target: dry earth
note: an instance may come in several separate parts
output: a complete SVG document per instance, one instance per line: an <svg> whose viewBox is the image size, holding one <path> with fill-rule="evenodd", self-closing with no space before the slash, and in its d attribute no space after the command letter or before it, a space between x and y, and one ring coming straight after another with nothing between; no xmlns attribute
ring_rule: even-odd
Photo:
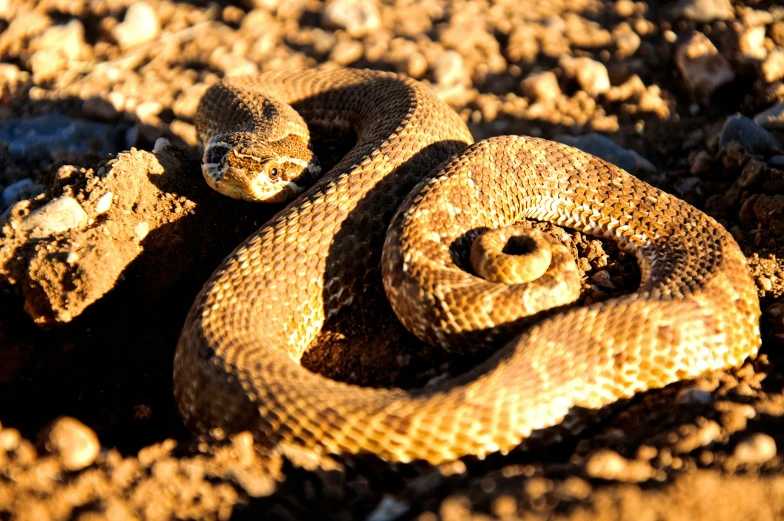
<svg viewBox="0 0 784 521"><path fill-rule="evenodd" d="M2 239L0 253L0 519L63 520L302 518L390 520L539 519L784 519L784 465L777 447L784 445L784 303L784 10L773 1L685 0L678 2L497 0L329 0L246 0L233 5L195 1L65 0L0 0L0 174ZM227 200L209 190L201 180L193 117L201 93L223 76L315 66L390 69L426 81L468 122L476 139L511 133L545 136L585 148L707 211L731 231L747 255L763 307L761 356L737 370L718 373L636 397L576 439L479 461L470 458L436 468L419 465L392 467L369 458L322 462L320 468L302 454L259 454L247 432L219 442L196 439L183 428L171 395L173 349L191 300L222 257L277 210ZM306 357L309 368L343 380L368 385L415 387L470 366L476 360L454 359L418 343L398 325L383 298L372 294L330 323ZM577 254L584 277L583 303L634 290L639 277L634 260L618 253L613 244L553 229ZM327 165L350 145L351 136L323 136L316 149Z"/></svg>

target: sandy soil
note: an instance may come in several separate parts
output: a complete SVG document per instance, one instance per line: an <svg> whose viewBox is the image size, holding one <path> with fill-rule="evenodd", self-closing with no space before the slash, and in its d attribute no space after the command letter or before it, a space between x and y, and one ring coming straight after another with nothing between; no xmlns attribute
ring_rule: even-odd
<svg viewBox="0 0 784 521"><path fill-rule="evenodd" d="M2 239L0 253L0 517L31 520L305 518L391 520L396 519L777 519L784 516L784 467L777 446L783 443L784 243L784 9L764 0L655 2L579 0L556 1L411 0L246 0L235 5L200 2L101 0L0 0L0 174ZM229 200L208 190L201 178L193 115L201 93L223 76L316 66L330 68L351 66L397 71L427 82L467 121L476 139L511 133L544 136L585 147L708 212L730 230L745 252L761 298L763 344L760 356L741 367L641 395L620 406L578 438L480 461L470 458L436 468L420 465L392 467L368 457L316 463L305 455L257 453L248 432L218 442L195 438L182 425L171 392L172 358L182 321L198 289L223 256L277 210ZM455 359L419 343L398 324L383 298L373 293L328 324L305 358L308 368L345 381L366 385L414 387L470 367L477 360ZM550 227L577 254L584 277L582 303L633 291L640 277L634 261L607 242ZM351 136L323 136L316 151L327 166L351 145ZM581 138L601 132L613 141Z"/></svg>

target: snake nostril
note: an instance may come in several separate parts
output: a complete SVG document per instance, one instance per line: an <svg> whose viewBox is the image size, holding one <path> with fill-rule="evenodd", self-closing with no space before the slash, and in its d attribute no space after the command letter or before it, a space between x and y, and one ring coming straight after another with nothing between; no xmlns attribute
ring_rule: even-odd
<svg viewBox="0 0 784 521"><path fill-rule="evenodd" d="M205 153L204 160L205 163L218 164L222 163L225 159L228 153L232 149L228 145L220 144L213 144L208 147Z"/></svg>

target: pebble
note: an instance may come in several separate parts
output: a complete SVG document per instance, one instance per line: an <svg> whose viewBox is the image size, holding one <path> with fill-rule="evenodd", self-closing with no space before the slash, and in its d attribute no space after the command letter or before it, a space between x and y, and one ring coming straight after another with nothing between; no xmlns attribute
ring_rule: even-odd
<svg viewBox="0 0 784 521"><path fill-rule="evenodd" d="M96 203L95 208L95 213L99 215L104 213L108 211L111 207L113 199L113 195L112 192L107 192L101 196Z"/></svg>
<svg viewBox="0 0 784 521"><path fill-rule="evenodd" d="M91 429L72 417L61 417L55 421L49 430L45 441L47 451L58 456L62 465L66 470L73 471L80 470L93 464L100 451L100 446L97 436Z"/></svg>
<svg viewBox="0 0 784 521"><path fill-rule="evenodd" d="M20 224L20 229L28 233L31 238L42 238L83 226L88 220L88 216L76 199L70 196L62 196L51 201L24 218Z"/></svg>
<svg viewBox="0 0 784 521"><path fill-rule="evenodd" d="M160 21L156 10L148 2L140 1L132 4L127 10L123 21L112 29L112 36L122 48L131 48L154 40L158 35L160 31Z"/></svg>
<svg viewBox="0 0 784 521"><path fill-rule="evenodd" d="M91 150L103 155L120 151L124 147L123 138L125 130L118 125L109 125L72 118L56 114L31 118L10 119L0 122L0 142L6 143L11 156L21 161L30 162L51 161L56 154L65 151L85 154Z"/></svg>
<svg viewBox="0 0 784 521"><path fill-rule="evenodd" d="M765 164L764 162L754 158L752 158L745 165L738 180L738 185L743 188L749 187L757 182L761 177L764 170Z"/></svg>
<svg viewBox="0 0 784 521"><path fill-rule="evenodd" d="M457 51L449 50L442 53L435 62L433 69L434 80L441 85L453 85L458 83L465 78L465 69L462 56Z"/></svg>
<svg viewBox="0 0 784 521"><path fill-rule="evenodd" d="M655 476L656 471L646 462L628 460L616 452L609 449L602 449L592 454L585 463L585 471L588 476L593 478L607 480L615 480L624 482L637 483L643 482L648 480Z"/></svg>
<svg viewBox="0 0 784 521"><path fill-rule="evenodd" d="M742 464L755 465L766 463L775 457L777 453L776 441L769 435L762 433L755 433L739 443L734 450L733 457L737 463Z"/></svg>
<svg viewBox="0 0 784 521"><path fill-rule="evenodd" d="M629 24L624 22L618 25L613 31L613 36L617 49L617 53L619 57L624 58L630 57L637 51L641 44L641 37L633 30Z"/></svg>
<svg viewBox="0 0 784 521"><path fill-rule="evenodd" d="M42 49L32 54L28 63L29 67L32 72L34 82L40 84L56 78L59 72L67 67L68 62L67 58L57 51L52 49Z"/></svg>
<svg viewBox="0 0 784 521"><path fill-rule="evenodd" d="M24 178L6 187L2 192L0 198L2 202L2 208L3 210L22 200L31 199L44 192L44 187L28 178Z"/></svg>
<svg viewBox="0 0 784 521"><path fill-rule="evenodd" d="M683 44L677 49L675 58L676 64L690 92L699 94L710 95L718 88L734 79L735 74L728 61L722 56L714 45L704 34L696 32Z"/></svg>
<svg viewBox="0 0 784 521"><path fill-rule="evenodd" d="M544 102L553 102L562 95L556 76L552 71L545 71L531 74L522 81L520 87L522 93L526 96L534 100Z"/></svg>
<svg viewBox="0 0 784 521"><path fill-rule="evenodd" d="M322 23L329 27L344 29L351 36L356 38L364 36L378 29L381 24L381 17L379 9L375 2L371 0L332 0L325 6L322 16Z"/></svg>
<svg viewBox="0 0 784 521"><path fill-rule="evenodd" d="M767 156L784 152L784 148L779 140L771 133L757 125L750 119L744 116L734 115L728 118L725 123L723 128L720 140L720 145L723 149L729 143L734 141L741 145L746 152L753 155L762 155Z"/></svg>
<svg viewBox="0 0 784 521"><path fill-rule="evenodd" d="M754 123L764 128L771 129L780 129L784 128L784 101L763 111L756 115L753 119Z"/></svg>
<svg viewBox="0 0 784 521"><path fill-rule="evenodd" d="M769 166L773 167L777 169L784 169L784 155L778 155L771 157L768 162Z"/></svg>
<svg viewBox="0 0 784 521"><path fill-rule="evenodd" d="M675 403L685 405L702 406L711 403L712 399L712 395L708 392L696 386L691 386L682 389L678 392L675 399Z"/></svg>
<svg viewBox="0 0 784 521"><path fill-rule="evenodd" d="M561 135L556 137L556 140L568 145L572 146L605 160L635 175L655 173L656 167L646 159L635 152L623 148L604 135L594 133L580 136Z"/></svg>
<svg viewBox="0 0 784 521"><path fill-rule="evenodd" d="M768 83L772 83L780 79L784 78L784 49L778 49L778 50L771 52L760 67L760 71L763 79Z"/></svg>
<svg viewBox="0 0 784 521"><path fill-rule="evenodd" d="M345 40L337 43L332 49L330 55L330 59L336 63L343 66L348 65L360 59L364 52L364 48L361 42L354 40Z"/></svg>
<svg viewBox="0 0 784 521"><path fill-rule="evenodd" d="M389 495L385 495L374 510L367 516L366 521L391 521L399 518L403 515L408 512L410 508L410 504L406 501L398 499Z"/></svg>
<svg viewBox="0 0 784 521"><path fill-rule="evenodd" d="M595 97L610 90L611 85L607 68L601 63L586 57L576 58L565 56L560 59L559 64L568 76L576 79L582 90L589 94L591 97Z"/></svg>
<svg viewBox="0 0 784 521"><path fill-rule="evenodd" d="M766 28L762 26L746 28L739 36L738 45L742 57L753 60L765 60L768 51L765 47Z"/></svg>
<svg viewBox="0 0 784 521"><path fill-rule="evenodd" d="M682 0L675 5L669 12L670 16L678 18L684 18L695 22L706 23L716 20L730 20L734 19L734 10L729 0Z"/></svg>
<svg viewBox="0 0 784 521"><path fill-rule="evenodd" d="M70 60L75 60L79 58L85 44L84 37L84 27L80 21L75 19L63 25L56 25L49 28L30 45L37 49L46 49L60 52L66 58Z"/></svg>

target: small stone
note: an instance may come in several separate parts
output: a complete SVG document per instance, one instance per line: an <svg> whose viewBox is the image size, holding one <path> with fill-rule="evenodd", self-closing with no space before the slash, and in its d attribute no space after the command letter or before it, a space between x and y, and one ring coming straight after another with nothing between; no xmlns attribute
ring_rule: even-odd
<svg viewBox="0 0 784 521"><path fill-rule="evenodd" d="M766 463L775 457L777 453L777 448L775 440L769 435L762 433L756 433L743 440L736 446L733 457L738 464L757 465Z"/></svg>
<svg viewBox="0 0 784 521"><path fill-rule="evenodd" d="M47 451L59 457L61 464L66 470L75 471L85 468L93 464L100 450L100 446L97 436L91 429L72 417L61 417L51 426L46 437L45 447Z"/></svg>
<svg viewBox="0 0 784 521"><path fill-rule="evenodd" d="M715 20L730 20L734 19L734 10L729 0L682 0L675 5L669 12L670 16L677 18L683 18L701 23L708 23Z"/></svg>
<svg viewBox="0 0 784 521"><path fill-rule="evenodd" d="M690 386L679 391L676 396L675 401L676 404L703 406L711 403L712 397L710 393L695 386Z"/></svg>
<svg viewBox="0 0 784 521"><path fill-rule="evenodd" d="M771 129L784 129L784 101L763 111L756 115L753 119L754 123L764 128Z"/></svg>
<svg viewBox="0 0 784 521"><path fill-rule="evenodd" d="M343 29L351 36L356 38L364 36L378 29L381 25L381 17L379 9L375 2L371 0L331 0L326 6L322 15L322 23L328 27Z"/></svg>
<svg viewBox="0 0 784 521"><path fill-rule="evenodd" d="M63 56L60 52L50 49L41 49L32 54L29 60L29 66L33 74L33 79L35 83L43 83L56 78L59 72L67 67L67 58Z"/></svg>
<svg viewBox="0 0 784 521"><path fill-rule="evenodd" d="M360 59L364 52L364 48L361 42L354 40L345 40L337 43L332 49L330 55L330 59L336 63L343 66L348 65Z"/></svg>
<svg viewBox="0 0 784 521"><path fill-rule="evenodd" d="M612 450L606 449L602 449L592 454L585 463L585 471L588 476L593 478L607 480L615 480L625 482L637 483L646 481L652 478L657 472L646 462L628 460Z"/></svg>
<svg viewBox="0 0 784 521"><path fill-rule="evenodd" d="M10 185L3 189L1 198L2 202L2 209L5 209L20 201L34 198L36 196L44 192L44 187L28 178L25 178Z"/></svg>
<svg viewBox="0 0 784 521"><path fill-rule="evenodd" d="M391 521L399 518L409 511L410 507L410 503L387 494L381 500L373 511L366 517L366 521Z"/></svg>
<svg viewBox="0 0 784 521"><path fill-rule="evenodd" d="M768 162L769 166L780 170L784 170L784 155L777 155L772 157L771 157Z"/></svg>
<svg viewBox="0 0 784 521"><path fill-rule="evenodd" d="M131 48L154 40L158 35L160 31L160 21L157 12L148 2L140 1L132 4L127 10L123 22L114 27L112 31L112 35L119 45L123 48Z"/></svg>
<svg viewBox="0 0 784 521"><path fill-rule="evenodd" d="M735 75L730 65L706 36L701 33L697 32L677 49L675 59L678 68L689 91L699 94L710 95L719 87L733 80Z"/></svg>
<svg viewBox="0 0 784 521"><path fill-rule="evenodd" d="M595 97L610 90L611 85L607 68L601 63L586 57L576 58L565 56L560 59L559 64L568 76L576 79L582 90L588 93L591 97Z"/></svg>
<svg viewBox="0 0 784 521"><path fill-rule="evenodd" d="M760 178L766 165L764 162L754 158L751 158L744 167L738 180L738 185L741 187L746 188L756 183Z"/></svg>
<svg viewBox="0 0 784 521"><path fill-rule="evenodd" d="M529 74L521 83L521 90L524 95L536 101L551 103L558 99L562 94L555 74L550 71L546 71Z"/></svg>
<svg viewBox="0 0 784 521"><path fill-rule="evenodd" d="M590 277L590 280L600 287L611 289L615 289L616 287L614 283L612 282L610 273L606 270L602 270L597 272Z"/></svg>
<svg viewBox="0 0 784 521"><path fill-rule="evenodd" d="M784 47L784 21L776 21L770 28L770 36L773 41L776 45L780 47ZM762 11L766 13L768 12Z"/></svg>
<svg viewBox="0 0 784 521"><path fill-rule="evenodd" d="M85 43L84 38L84 27L79 20L72 20L64 25L56 25L49 28L31 44L32 48L53 50L60 52L67 60L75 60L79 58Z"/></svg>
<svg viewBox="0 0 784 521"><path fill-rule="evenodd" d="M767 50L765 47L765 40L766 28L762 26L747 28L739 35L738 44L741 55L745 58L753 60L764 60L767 55Z"/></svg>
<svg viewBox="0 0 784 521"><path fill-rule="evenodd" d="M769 278L764 276L760 276L757 280L761 289L765 291L771 291L773 288L773 283Z"/></svg>
<svg viewBox="0 0 784 521"><path fill-rule="evenodd" d="M626 150L604 135L594 133L581 136L560 135L556 137L556 140L568 145L572 146L605 160L635 175L651 174L656 172L655 166L649 161L633 151Z"/></svg>
<svg viewBox="0 0 784 521"><path fill-rule="evenodd" d="M434 65L433 74L435 80L438 84L445 85L453 85L458 83L465 78L465 70L462 56L457 51L447 50L439 56Z"/></svg>
<svg viewBox="0 0 784 521"><path fill-rule="evenodd" d="M142 240L146 237L149 232L149 224L143 221L138 223L134 228L134 234L138 240Z"/></svg>
<svg viewBox="0 0 784 521"><path fill-rule="evenodd" d="M702 182L701 178L696 176L691 176L689 177L682 178L675 182L674 187L675 191L680 195L682 195L692 190Z"/></svg>
<svg viewBox="0 0 784 521"><path fill-rule="evenodd" d="M777 138L769 132L755 124L752 120L744 116L734 115L728 118L725 123L723 128L720 140L720 145L723 149L731 142L736 142L743 147L746 152L753 155L762 155L766 156L784 152L784 148Z"/></svg>
<svg viewBox="0 0 784 521"><path fill-rule="evenodd" d="M104 213L108 211L111 207L113 196L112 192L107 192L99 198L95 206L95 212L99 215Z"/></svg>
<svg viewBox="0 0 784 521"><path fill-rule="evenodd" d="M784 78L784 49L780 49L770 53L761 66L760 69L762 77L767 83L772 83L777 80Z"/></svg>
<svg viewBox="0 0 784 521"><path fill-rule="evenodd" d="M70 196L62 196L51 201L24 218L20 224L20 229L26 232L33 238L43 238L75 228L81 227L87 223L89 217L76 199Z"/></svg>
<svg viewBox="0 0 784 521"><path fill-rule="evenodd" d="M405 72L411 77L417 79L424 77L428 69L428 63L426 58L421 52L414 52L409 54L405 61Z"/></svg>
<svg viewBox="0 0 784 521"><path fill-rule="evenodd" d="M641 40L638 34L633 30L629 24L624 22L615 27L612 32L615 43L617 47L617 53L619 57L624 58L630 57L637 51L641 44Z"/></svg>

